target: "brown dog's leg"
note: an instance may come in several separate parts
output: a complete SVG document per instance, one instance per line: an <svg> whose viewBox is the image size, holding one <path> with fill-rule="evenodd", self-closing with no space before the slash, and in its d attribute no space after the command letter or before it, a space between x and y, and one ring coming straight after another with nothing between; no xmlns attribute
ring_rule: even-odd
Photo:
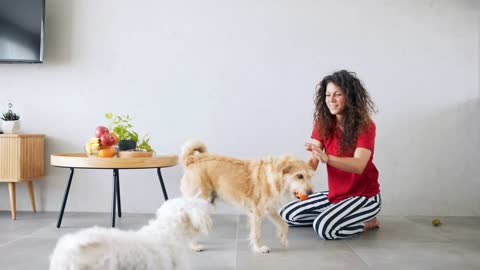
<svg viewBox="0 0 480 270"><path fill-rule="evenodd" d="M262 243L260 238L261 232L261 226L262 218L263 218L259 211L255 209L256 210L252 211L248 214L250 226L250 241L251 247L254 252L262 253L266 253L270 252L270 248L268 246L262 245Z"/></svg>
<svg viewBox="0 0 480 270"><path fill-rule="evenodd" d="M270 210L269 213L269 217L274 224L276 225L277 229L277 236L279 239L282 245L286 248L288 248L288 238L287 240L288 226L286 222L285 222L275 210Z"/></svg>

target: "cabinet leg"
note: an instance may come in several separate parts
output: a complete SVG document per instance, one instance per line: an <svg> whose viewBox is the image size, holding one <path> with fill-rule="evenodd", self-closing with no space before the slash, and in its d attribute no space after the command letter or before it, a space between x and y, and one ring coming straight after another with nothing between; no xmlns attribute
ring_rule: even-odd
<svg viewBox="0 0 480 270"><path fill-rule="evenodd" d="M15 220L16 218L16 195L15 186L15 182L9 182L8 185L10 197L11 212L12 220Z"/></svg>
<svg viewBox="0 0 480 270"><path fill-rule="evenodd" d="M33 186L33 181L28 181L27 184L28 191L31 203L32 209L32 210L35 214L36 212L35 198Z"/></svg>

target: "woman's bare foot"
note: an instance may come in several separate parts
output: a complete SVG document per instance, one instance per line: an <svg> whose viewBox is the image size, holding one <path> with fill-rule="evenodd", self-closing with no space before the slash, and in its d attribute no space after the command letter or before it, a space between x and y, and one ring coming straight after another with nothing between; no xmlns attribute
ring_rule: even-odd
<svg viewBox="0 0 480 270"><path fill-rule="evenodd" d="M380 224L377 218L377 217L374 218L364 223L365 227L364 228L364 232L365 232L372 229L379 228L380 226Z"/></svg>

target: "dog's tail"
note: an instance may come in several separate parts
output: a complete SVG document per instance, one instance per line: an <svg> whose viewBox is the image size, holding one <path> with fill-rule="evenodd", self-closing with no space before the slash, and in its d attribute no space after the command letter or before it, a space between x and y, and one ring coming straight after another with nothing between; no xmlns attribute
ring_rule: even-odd
<svg viewBox="0 0 480 270"><path fill-rule="evenodd" d="M184 166L188 166L191 162L188 158L196 153L194 152L202 153L206 153L207 149L205 144L197 140L190 140L186 142L185 142L183 146L182 145L181 158Z"/></svg>

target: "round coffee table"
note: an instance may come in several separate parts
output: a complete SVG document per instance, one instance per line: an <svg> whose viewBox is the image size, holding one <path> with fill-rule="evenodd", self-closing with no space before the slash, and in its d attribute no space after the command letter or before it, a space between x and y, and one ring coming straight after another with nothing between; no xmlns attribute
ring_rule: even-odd
<svg viewBox="0 0 480 270"><path fill-rule="evenodd" d="M108 158L92 157L82 153L67 153L63 154L55 154L51 155L51 165L57 167L66 168L70 168L70 173L57 223L57 229L61 226L63 215L75 169L113 169L113 190L112 213L112 227L115 227L115 221L116 211L118 208L118 217L121 217L120 183L119 174L119 169L157 169L157 173L161 186L165 200L168 200L168 196L166 190L161 172L161 168L171 167L177 164L178 157L175 155L158 155L146 158L116 158L118 157Z"/></svg>

